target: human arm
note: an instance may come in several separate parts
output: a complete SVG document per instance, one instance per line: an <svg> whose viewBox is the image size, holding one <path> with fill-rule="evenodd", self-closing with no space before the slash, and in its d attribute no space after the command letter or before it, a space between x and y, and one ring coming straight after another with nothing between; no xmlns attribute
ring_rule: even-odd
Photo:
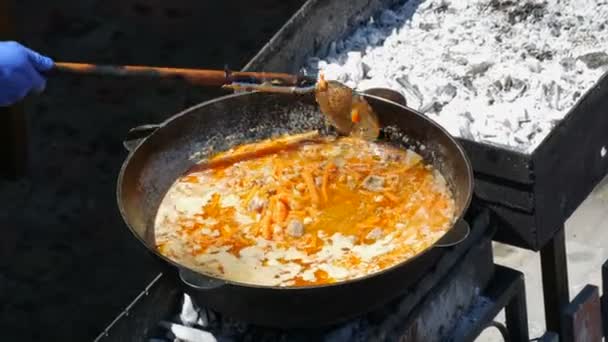
<svg viewBox="0 0 608 342"><path fill-rule="evenodd" d="M31 92L42 92L46 85L46 77L41 73L48 70L53 67L53 60L34 51L16 42L10 41L0 42L0 107L4 106L8 106L22 99Z"/></svg>

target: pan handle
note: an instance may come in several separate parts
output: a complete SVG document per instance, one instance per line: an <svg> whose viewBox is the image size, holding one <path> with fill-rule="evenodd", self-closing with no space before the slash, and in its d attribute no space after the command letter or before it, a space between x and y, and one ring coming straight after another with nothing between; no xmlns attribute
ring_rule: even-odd
<svg viewBox="0 0 608 342"><path fill-rule="evenodd" d="M126 150L130 152L134 150L139 144L142 141L157 130L161 126L158 124L150 124L138 126L129 130L123 144Z"/></svg>
<svg viewBox="0 0 608 342"><path fill-rule="evenodd" d="M455 223L455 225L433 246L442 248L454 246L465 240L468 236L470 232L470 226L465 220L461 219Z"/></svg>
<svg viewBox="0 0 608 342"><path fill-rule="evenodd" d="M217 279L212 278L199 274L187 269L181 268L179 270L179 276L182 282L194 289L199 290L210 290L218 288L227 284L224 281Z"/></svg>

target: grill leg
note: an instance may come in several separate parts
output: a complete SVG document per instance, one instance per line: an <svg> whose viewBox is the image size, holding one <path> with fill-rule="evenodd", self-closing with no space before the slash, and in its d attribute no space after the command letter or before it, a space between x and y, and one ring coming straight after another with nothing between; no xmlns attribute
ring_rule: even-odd
<svg viewBox="0 0 608 342"><path fill-rule="evenodd" d="M569 291L567 267L567 261L564 226L562 226L552 239L540 250L541 262L544 299L546 326L547 330L555 332L563 338L562 311L569 302Z"/></svg>
<svg viewBox="0 0 608 342"><path fill-rule="evenodd" d="M509 334L509 341L514 342L525 341L529 341L529 336L527 312L525 289L525 283L523 277L519 277L516 286L516 294L511 299L505 308L506 323Z"/></svg>
<svg viewBox="0 0 608 342"><path fill-rule="evenodd" d="M602 287L603 291L601 307L602 311L602 315L603 327L604 337L608 338L608 260L602 265Z"/></svg>

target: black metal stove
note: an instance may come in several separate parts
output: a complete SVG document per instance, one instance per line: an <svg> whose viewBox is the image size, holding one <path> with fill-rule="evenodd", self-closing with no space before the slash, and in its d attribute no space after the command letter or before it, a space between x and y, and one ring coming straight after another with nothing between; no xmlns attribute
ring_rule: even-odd
<svg viewBox="0 0 608 342"><path fill-rule="evenodd" d="M548 330L558 333L562 339L566 339L563 323L562 313L570 301L564 228L565 221L608 173L608 158L605 151L608 146L608 116L605 111L608 106L608 74L605 74L532 153L523 153L500 146L487 144L465 139L459 139L472 163L475 174L475 194L480 202L490 209L498 220L497 241L540 252L542 271L545 313ZM308 0L243 69L246 70L269 70L296 73L309 57L323 55L332 42L339 40L354 30L363 22L367 22L382 10L406 2L402 0Z"/></svg>
<svg viewBox="0 0 608 342"><path fill-rule="evenodd" d="M471 341L487 328L501 309L506 308L507 328L499 326L504 333L510 335L512 341L528 341L528 332L523 277L521 273L494 264L491 241L495 231L487 211L477 211L472 209L467 218L472 228L470 236L462 243L449 249L432 270L404 295L379 310L336 326L295 331L279 330L254 326L204 309L204 303L193 303L183 292L178 281L160 273L145 289L98 337L97 341L246 341ZM191 333L199 337L175 339L177 335Z"/></svg>

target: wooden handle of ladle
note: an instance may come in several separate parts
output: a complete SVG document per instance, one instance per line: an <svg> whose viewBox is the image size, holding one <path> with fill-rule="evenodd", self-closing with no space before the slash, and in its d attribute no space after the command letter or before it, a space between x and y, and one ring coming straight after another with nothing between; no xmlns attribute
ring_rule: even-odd
<svg viewBox="0 0 608 342"><path fill-rule="evenodd" d="M276 83L280 85L293 86L301 85L308 82L315 82L308 77L282 73L252 72L233 72L226 70L215 70L193 69L161 67L123 65L103 65L76 63L56 62L50 74L58 74L87 75L132 78L167 79L179 79L196 86L220 86L234 82L256 83L269 82Z"/></svg>

